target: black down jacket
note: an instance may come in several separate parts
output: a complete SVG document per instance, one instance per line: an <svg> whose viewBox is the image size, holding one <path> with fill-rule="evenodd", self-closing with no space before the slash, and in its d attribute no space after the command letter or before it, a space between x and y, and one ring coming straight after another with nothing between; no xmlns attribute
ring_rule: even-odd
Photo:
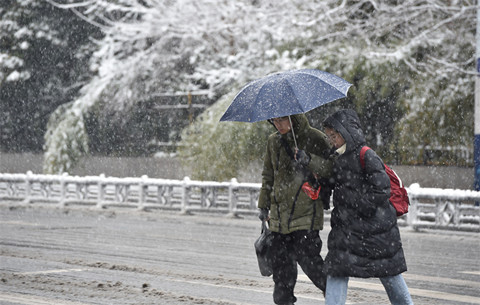
<svg viewBox="0 0 480 305"><path fill-rule="evenodd" d="M365 169L362 169L359 156L361 147L365 145L365 138L356 112L352 110L341 110L324 120L324 126L332 128L341 134L346 142L346 151L337 157L333 169L334 190L333 199L334 208L331 215L331 231L328 237L328 253L326 257L326 271L328 275L340 277L348 276L365 278L372 277L381 277L397 275L407 270L395 210L389 201L390 189L390 180L385 171L384 164L378 155L372 150L368 150L365 155Z"/></svg>

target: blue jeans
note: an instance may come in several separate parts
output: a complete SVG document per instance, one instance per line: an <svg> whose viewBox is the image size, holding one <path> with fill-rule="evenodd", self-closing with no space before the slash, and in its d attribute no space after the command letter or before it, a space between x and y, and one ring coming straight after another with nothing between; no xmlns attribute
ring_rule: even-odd
<svg viewBox="0 0 480 305"><path fill-rule="evenodd" d="M414 305L407 286L402 275L400 274L395 276L385 277L380 278L381 281L386 291L392 305ZM346 301L349 277L335 277L327 276L326 294L325 301L325 305L344 305Z"/></svg>

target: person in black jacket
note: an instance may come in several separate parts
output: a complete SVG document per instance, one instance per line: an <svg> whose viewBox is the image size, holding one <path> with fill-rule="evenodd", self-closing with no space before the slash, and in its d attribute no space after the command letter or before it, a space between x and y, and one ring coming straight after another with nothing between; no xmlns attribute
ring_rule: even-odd
<svg viewBox="0 0 480 305"><path fill-rule="evenodd" d="M325 271L327 275L326 298L325 305L340 304L345 304L349 277L371 278L379 277L384 287L392 304L413 304L412 300L405 282L401 273L407 270L400 234L397 224L396 213L394 208L389 201L390 191L390 181L384 167L384 163L374 150L369 149L365 155L365 168L362 168L360 161L360 149L366 145L364 136L357 113L352 110L340 110L327 118L324 122L325 132L333 146L331 158L335 160L333 170L333 202L334 208L331 214L331 231L328 237L328 253L325 259Z"/></svg>

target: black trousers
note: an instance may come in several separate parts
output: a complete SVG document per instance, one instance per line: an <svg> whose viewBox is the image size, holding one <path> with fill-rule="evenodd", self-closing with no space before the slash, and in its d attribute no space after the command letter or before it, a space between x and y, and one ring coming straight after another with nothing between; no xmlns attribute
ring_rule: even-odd
<svg viewBox="0 0 480 305"><path fill-rule="evenodd" d="M322 243L318 230L300 230L287 234L283 234L272 232L272 250L271 254L272 260L274 287L273 299L275 304L293 304L296 300L294 293L294 288L296 283L298 271L297 270L297 263L299 264L306 275L308 276L315 286L324 291L326 286L326 276L323 272L323 268L324 262L320 254Z"/></svg>

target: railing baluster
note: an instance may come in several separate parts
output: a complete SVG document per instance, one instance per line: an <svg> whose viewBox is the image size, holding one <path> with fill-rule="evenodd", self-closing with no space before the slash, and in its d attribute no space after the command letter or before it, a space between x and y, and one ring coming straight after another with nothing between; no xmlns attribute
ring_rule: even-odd
<svg viewBox="0 0 480 305"><path fill-rule="evenodd" d="M188 214L188 205L189 191L189 187L190 181L189 177L185 177L182 183L182 191L181 189L182 194L181 199L181 214Z"/></svg>
<svg viewBox="0 0 480 305"><path fill-rule="evenodd" d="M231 217L235 217L237 216L236 209L237 203L237 199L235 193L235 191L238 187L238 183L236 179L234 178L232 178L228 189L229 205L229 211L228 216Z"/></svg>
<svg viewBox="0 0 480 305"><path fill-rule="evenodd" d="M103 182L105 176L103 174L101 175L100 176L98 182L98 197L97 208L101 209L104 207L103 205L105 198L105 185L104 180Z"/></svg>
<svg viewBox="0 0 480 305"><path fill-rule="evenodd" d="M59 206L61 207L65 207L66 193L66 189L67 185L66 180L61 178L59 182L60 182L60 193ZM61 177L65 178L68 174L65 174Z"/></svg>
<svg viewBox="0 0 480 305"><path fill-rule="evenodd" d="M25 178L25 191L26 195L23 202L26 204L30 203L31 193L31 182L32 172L30 171L28 171Z"/></svg>
<svg viewBox="0 0 480 305"><path fill-rule="evenodd" d="M144 175L141 177L141 181L139 183L139 196L138 209L140 210L144 210L144 206L146 202L146 197L148 189L148 184L147 184L144 182L148 180L148 176Z"/></svg>

